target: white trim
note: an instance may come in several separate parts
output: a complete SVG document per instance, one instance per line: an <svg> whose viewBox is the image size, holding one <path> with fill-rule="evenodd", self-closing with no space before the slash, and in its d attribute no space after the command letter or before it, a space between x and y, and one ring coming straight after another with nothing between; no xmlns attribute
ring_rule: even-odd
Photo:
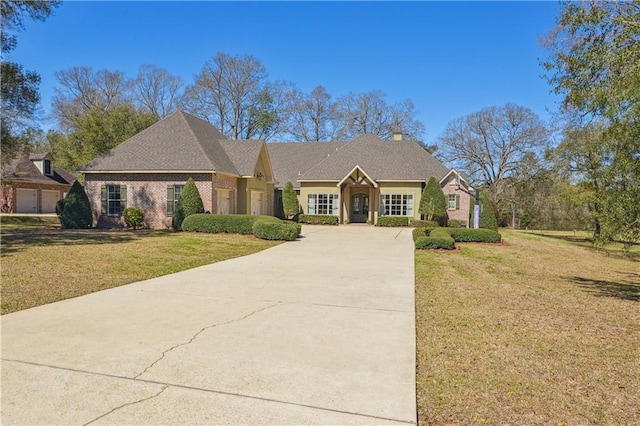
<svg viewBox="0 0 640 426"><path fill-rule="evenodd" d="M378 185L375 180L374 180L365 172L363 168L358 165L356 165L343 179L338 182L337 186L340 187L346 180L348 178L352 175L351 174L357 170L360 170L364 175L371 183L376 189Z"/></svg>
<svg viewBox="0 0 640 426"><path fill-rule="evenodd" d="M439 182L442 186L442 183L453 173L455 173L460 179L460 180L465 182L470 189L473 189L469 183L456 169L452 168L446 173L444 177L439 180Z"/></svg>

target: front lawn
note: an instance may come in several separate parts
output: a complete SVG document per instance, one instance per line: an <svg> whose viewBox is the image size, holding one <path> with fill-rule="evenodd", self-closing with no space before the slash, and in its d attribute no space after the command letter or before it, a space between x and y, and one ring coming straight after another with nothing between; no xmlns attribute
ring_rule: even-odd
<svg viewBox="0 0 640 426"><path fill-rule="evenodd" d="M1 313L4 314L93 292L254 253L279 244L279 242L261 240L251 236L227 234L180 233L148 231L64 230L51 223L41 226L31 220L21 223L14 218L2 217L1 244Z"/></svg>
<svg viewBox="0 0 640 426"><path fill-rule="evenodd" d="M416 251L417 373L418 413L422 424L640 424L640 259L636 256L626 257L618 253L599 252L557 235L545 236L505 231L503 245L460 243L460 252Z"/></svg>

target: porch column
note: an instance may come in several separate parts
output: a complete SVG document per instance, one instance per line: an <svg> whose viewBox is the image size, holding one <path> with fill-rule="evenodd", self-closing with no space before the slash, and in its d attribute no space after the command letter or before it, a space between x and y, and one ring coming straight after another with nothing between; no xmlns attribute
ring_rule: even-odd
<svg viewBox="0 0 640 426"><path fill-rule="evenodd" d="M344 208L344 187L341 183L340 187L339 198L339 224L343 224Z"/></svg>
<svg viewBox="0 0 640 426"><path fill-rule="evenodd" d="M369 212L371 217L370 222L373 226L375 223L375 208L376 204L375 195L375 187L371 186L369 190Z"/></svg>

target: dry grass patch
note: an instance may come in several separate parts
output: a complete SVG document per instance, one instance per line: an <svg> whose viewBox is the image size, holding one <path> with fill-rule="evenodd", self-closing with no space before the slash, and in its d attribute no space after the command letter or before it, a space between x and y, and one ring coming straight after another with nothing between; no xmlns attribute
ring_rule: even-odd
<svg viewBox="0 0 640 426"><path fill-rule="evenodd" d="M607 255L562 239L507 232L503 232L507 245L459 244L461 248L457 253L416 251L417 371L419 420L424 424L640 424L640 262L636 259Z"/></svg>
<svg viewBox="0 0 640 426"><path fill-rule="evenodd" d="M62 230L56 227L36 227L4 226L3 218L1 261L2 296L1 311L4 314L139 281L257 252L280 243L262 240L250 236L223 234L178 233L142 231Z"/></svg>

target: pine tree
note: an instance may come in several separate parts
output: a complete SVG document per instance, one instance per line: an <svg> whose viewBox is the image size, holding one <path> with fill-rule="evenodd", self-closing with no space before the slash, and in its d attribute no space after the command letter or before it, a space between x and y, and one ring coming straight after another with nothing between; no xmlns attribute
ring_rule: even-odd
<svg viewBox="0 0 640 426"><path fill-rule="evenodd" d="M292 219L295 215L299 213L299 206L297 197L292 183L289 180L285 185L283 189L282 196L284 215L286 219Z"/></svg>
<svg viewBox="0 0 640 426"><path fill-rule="evenodd" d="M81 184L77 181L75 181L64 200L64 203L60 203L62 210L59 215L62 228L67 229L85 229L91 227L93 221L93 217L89 200Z"/></svg>
<svg viewBox="0 0 640 426"><path fill-rule="evenodd" d="M443 219L447 214L447 201L440 185L434 177L431 177L424 189L421 196L419 211L421 214L425 215L427 220L431 221L432 220Z"/></svg>
<svg viewBox="0 0 640 426"><path fill-rule="evenodd" d="M172 226L176 230L181 230L183 220L190 215L200 213L204 213L204 205L195 183L192 178L189 178L182 190L173 216Z"/></svg>

